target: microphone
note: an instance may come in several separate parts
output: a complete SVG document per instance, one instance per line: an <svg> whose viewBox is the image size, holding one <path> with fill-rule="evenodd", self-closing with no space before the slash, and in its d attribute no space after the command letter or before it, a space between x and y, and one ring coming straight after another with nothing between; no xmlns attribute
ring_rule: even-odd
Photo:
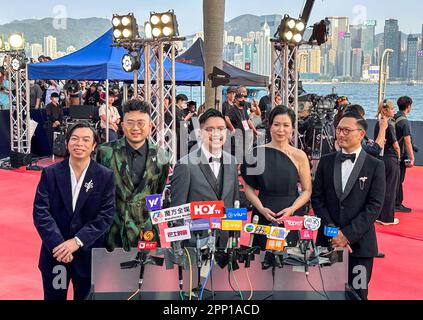
<svg viewBox="0 0 423 320"><path fill-rule="evenodd" d="M172 244L176 261L178 265L179 285L181 292L183 289L183 283L184 285L183 278L183 263L182 259L183 255L183 250L181 245L181 241L176 241L172 243ZM168 224L170 228L171 227L175 227L175 223L172 223L172 222Z"/></svg>
<svg viewBox="0 0 423 320"><path fill-rule="evenodd" d="M332 224L328 224L330 225L324 227L324 235L330 238L328 242L328 249L329 251L333 251L334 250L332 246L332 238L338 237L339 229Z"/></svg>
<svg viewBox="0 0 423 320"><path fill-rule="evenodd" d="M254 237L255 234L253 232L250 236L249 247L251 248L253 247ZM256 214L253 218L253 222L251 222L255 225L257 225L259 222L259 216L257 215Z"/></svg>
<svg viewBox="0 0 423 320"><path fill-rule="evenodd" d="M232 248L237 248L240 241L240 232L236 231L234 231L233 234L234 236ZM239 209L240 207L240 201L238 200L237 199L234 203L234 207L235 209Z"/></svg>

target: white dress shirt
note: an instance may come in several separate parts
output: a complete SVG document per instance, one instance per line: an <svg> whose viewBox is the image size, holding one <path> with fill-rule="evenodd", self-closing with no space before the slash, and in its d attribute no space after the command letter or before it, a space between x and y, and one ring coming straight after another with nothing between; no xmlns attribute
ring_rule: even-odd
<svg viewBox="0 0 423 320"><path fill-rule="evenodd" d="M89 166L89 163L88 165L83 172L78 182L74 171L70 163L69 164L71 177L72 195L72 205L73 211L75 211L77 202L83 182L84 182L85 176Z"/></svg>
<svg viewBox="0 0 423 320"><path fill-rule="evenodd" d="M216 178L217 179L219 175L221 164L220 162L210 162L209 165L213 172ZM222 152L220 149L219 155L214 155L210 153L204 145L202 145L202 151L204 154L207 160L208 160L211 158L221 158L222 156Z"/></svg>
<svg viewBox="0 0 423 320"><path fill-rule="evenodd" d="M361 145L358 149L351 153L352 154L356 154L356 159L354 163L350 160L349 159L343 162L341 167L342 177L342 191L344 192L350 176L352 172L360 154L362 150L362 149ZM347 154L349 153L345 152L342 148L342 153Z"/></svg>

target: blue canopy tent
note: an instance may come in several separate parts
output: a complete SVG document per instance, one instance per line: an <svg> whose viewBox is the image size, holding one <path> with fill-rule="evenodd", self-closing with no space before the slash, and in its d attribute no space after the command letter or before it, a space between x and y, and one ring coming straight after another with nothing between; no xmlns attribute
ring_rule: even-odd
<svg viewBox="0 0 423 320"><path fill-rule="evenodd" d="M76 52L55 60L47 62L32 64L28 66L29 79L33 80L42 79L81 80L104 81L108 80L129 81L133 81L133 73L128 73L123 70L121 62L123 55L128 52L125 49L117 47L112 47L113 42L111 29L99 38L90 44ZM194 66L179 62L175 62L176 78L177 84L198 84L202 82L204 75L203 68L199 66ZM165 63L165 68L170 68L168 59ZM143 81L143 73L138 80ZM170 80L168 77L164 80Z"/></svg>

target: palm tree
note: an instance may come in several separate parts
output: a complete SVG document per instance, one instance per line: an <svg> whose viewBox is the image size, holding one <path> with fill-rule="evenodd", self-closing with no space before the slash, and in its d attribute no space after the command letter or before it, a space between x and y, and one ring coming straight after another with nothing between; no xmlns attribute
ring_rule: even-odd
<svg viewBox="0 0 423 320"><path fill-rule="evenodd" d="M224 20L225 16L225 0L203 0L203 16L204 36L205 74L206 78L205 87L205 101L207 109L215 106L215 89L211 87L211 83L207 78L215 66L222 69L223 65ZM222 94L220 90L218 90L217 100L222 101Z"/></svg>

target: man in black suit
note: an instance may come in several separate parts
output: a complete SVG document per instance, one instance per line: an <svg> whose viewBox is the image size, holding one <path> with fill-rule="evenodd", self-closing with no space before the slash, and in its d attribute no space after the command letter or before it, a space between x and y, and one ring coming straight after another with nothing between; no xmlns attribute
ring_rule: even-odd
<svg viewBox="0 0 423 320"><path fill-rule="evenodd" d="M356 113L347 113L340 121L336 130L338 144L343 149L339 152L322 157L317 170L313 190L312 203L315 214L322 219L322 224L326 226L334 226L339 228L339 235L335 238L331 239L325 236L321 230L318 235L317 244L325 247L330 245L334 248L347 248L349 252L349 284L363 300L367 300L369 283L371 278L374 257L378 254L377 239L374 224L380 213L383 204L385 193L385 171L383 162L367 154L362 148L361 143L366 134L367 122Z"/></svg>
<svg viewBox="0 0 423 320"><path fill-rule="evenodd" d="M70 157L62 162L51 166L44 169L35 196L33 212L34 223L42 241L42 245L39 261L39 268L42 274L44 293L45 300L66 300L69 283L72 279L75 300L83 300L88 296L91 286L91 266L92 248L104 248L105 236L113 221L115 210L115 190L113 172L90 159L95 148L97 139L95 131L86 123L78 123L69 129L66 140Z"/></svg>

